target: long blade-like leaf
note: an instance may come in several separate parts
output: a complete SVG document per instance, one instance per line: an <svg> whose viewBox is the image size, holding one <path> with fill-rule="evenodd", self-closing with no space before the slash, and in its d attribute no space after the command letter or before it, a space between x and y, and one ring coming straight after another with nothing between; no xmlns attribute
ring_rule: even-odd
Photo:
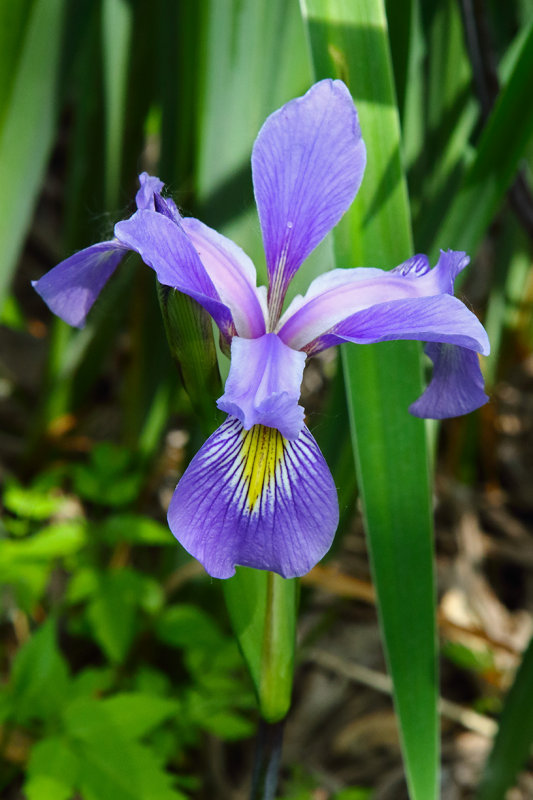
<svg viewBox="0 0 533 800"><path fill-rule="evenodd" d="M484 233L498 209L524 154L525 148L533 132L533 105L531 101L531 76L533 72L533 22L524 40L509 79L501 92L481 137L473 160L463 179L461 187L435 238L435 251L452 243L454 248L475 252Z"/></svg>
<svg viewBox="0 0 533 800"><path fill-rule="evenodd" d="M64 0L36 0L31 9L31 17L25 26L24 39L16 66L16 73L3 116L3 122L0 134L0 184L3 188L0 201L0 247L2 254L2 267L0 271L0 304L1 308L31 218L31 214L39 189L54 135L57 113L56 92L65 4Z"/></svg>
<svg viewBox="0 0 533 800"><path fill-rule="evenodd" d="M400 724L409 786L412 799L427 800L436 797L438 764L435 605L429 483L424 425L408 415L407 407L421 391L420 355L416 344L393 344L344 349L343 358L351 415L353 441L388 661L394 684L394 696ZM302 4L309 30L312 55L317 77L340 77L347 82L356 102L367 147L368 163L363 187L352 208L335 231L335 252L338 265L394 265L411 254L411 236L406 190L399 157L400 134L394 94L384 10L380 2L351 3L340 0L303 0Z"/></svg>
<svg viewBox="0 0 533 800"><path fill-rule="evenodd" d="M533 707L533 638L525 653L514 682L509 692L501 717L498 732L486 766L483 779L477 796L478 800L499 800L505 796L507 791L513 784L520 768L525 764L533 743L533 715L530 711Z"/></svg>

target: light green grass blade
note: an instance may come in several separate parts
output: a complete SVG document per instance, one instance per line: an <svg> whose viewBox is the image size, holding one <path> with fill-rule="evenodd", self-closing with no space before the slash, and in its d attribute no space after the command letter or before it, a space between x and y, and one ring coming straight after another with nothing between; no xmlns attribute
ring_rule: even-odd
<svg viewBox="0 0 533 800"><path fill-rule="evenodd" d="M105 164L106 184L106 206L113 209L117 201L119 191L122 161L122 151L126 113L126 97L128 73L128 63L132 33L133 17L133 6L126 0L103 0L102 13L102 31L103 53L106 137L106 160Z"/></svg>
<svg viewBox="0 0 533 800"><path fill-rule="evenodd" d="M17 71L18 60L22 49L32 6L34 0L22 0L16 3L0 3L0 131L3 123L4 111L8 108L14 81Z"/></svg>
<svg viewBox="0 0 533 800"><path fill-rule="evenodd" d="M525 764L533 744L533 675L533 638L524 655L513 684L509 692L501 715L498 732L486 766L481 785L476 800L500 800L506 796L506 792L513 784L519 771Z"/></svg>
<svg viewBox="0 0 533 800"><path fill-rule="evenodd" d="M57 84L65 0L36 0L31 9L31 15L26 24L11 89L4 113L0 137L0 184L2 188L0 203L0 247L2 254L2 265L0 271L0 308L3 303L30 222L33 208L42 180L55 130L57 110Z"/></svg>
<svg viewBox="0 0 533 800"><path fill-rule="evenodd" d="M435 604L429 482L424 423L410 416L407 409L421 391L420 351L415 344L393 343L385 345L342 348L355 455L388 662L394 684L394 697L399 720L409 788L413 800L431 800L437 796L438 763ZM399 155L400 133L394 94L384 10L380 2L365 0L356 4L339 0L303 0L302 5L308 26L312 55L317 77L341 77L347 82L356 102L367 147L368 164L361 192L334 234L337 266L394 266L412 253L408 203Z"/></svg>

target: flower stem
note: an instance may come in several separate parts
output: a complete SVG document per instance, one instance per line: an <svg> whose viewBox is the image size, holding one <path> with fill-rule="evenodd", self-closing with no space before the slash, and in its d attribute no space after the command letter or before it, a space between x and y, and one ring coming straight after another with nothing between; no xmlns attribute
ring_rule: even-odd
<svg viewBox="0 0 533 800"><path fill-rule="evenodd" d="M281 756L284 725L284 720L271 724L261 719L259 725L256 748L250 800L274 800L279 778L279 771Z"/></svg>
<svg viewBox="0 0 533 800"><path fill-rule="evenodd" d="M265 616L261 659L260 700L261 714L270 722L276 722L285 717L290 707L294 661L295 613L289 613L290 606L295 607L295 582L287 580L272 572L268 572L267 576ZM288 647L288 641L292 646Z"/></svg>

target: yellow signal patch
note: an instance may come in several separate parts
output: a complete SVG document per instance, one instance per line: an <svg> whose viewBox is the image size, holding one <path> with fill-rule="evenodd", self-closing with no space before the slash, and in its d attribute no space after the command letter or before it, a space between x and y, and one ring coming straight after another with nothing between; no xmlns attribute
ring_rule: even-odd
<svg viewBox="0 0 533 800"><path fill-rule="evenodd" d="M275 487L277 467L284 461L285 439L277 429L260 425L255 425L248 431L243 429L242 434L241 456L243 460L243 465L240 479L244 485L246 494L246 502L250 514L254 511L264 492Z"/></svg>

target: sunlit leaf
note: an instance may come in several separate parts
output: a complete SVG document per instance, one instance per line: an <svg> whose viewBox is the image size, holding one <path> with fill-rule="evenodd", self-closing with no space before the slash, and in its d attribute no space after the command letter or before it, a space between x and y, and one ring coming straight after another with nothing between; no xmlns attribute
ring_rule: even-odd
<svg viewBox="0 0 533 800"><path fill-rule="evenodd" d="M22 3L19 10L22 14L27 8L29 16L23 27L19 23L16 39L21 37L20 52L14 63L12 86L3 115L3 123L0 128L0 183L5 189L0 199L0 245L2 253L2 268L0 272L0 303L1 307L31 219L31 215L41 183L54 136L58 109L56 94L65 0L35 0L34 4ZM7 53L2 52L2 58L9 58L9 47Z"/></svg>
<svg viewBox="0 0 533 800"><path fill-rule="evenodd" d="M533 715L529 712L533 705L533 638L525 653L505 702L499 721L499 727L493 747L486 764L479 791L476 797L480 800L501 800L514 782L520 769L525 765L533 744Z"/></svg>
<svg viewBox="0 0 533 800"><path fill-rule="evenodd" d="M424 422L409 416L408 407L422 391L419 346L402 342L360 347L343 345L343 357L357 470L388 663L392 675L410 794L413 800L430 800L437 796L438 740L435 611L430 493ZM367 147L367 167L359 196L334 232L335 253L338 266L377 265L391 268L413 253L406 189L400 158L400 135L383 4L366 0L352 5L336 0L303 0L302 6L308 26L316 77L338 77L346 81L354 97Z"/></svg>
<svg viewBox="0 0 533 800"><path fill-rule="evenodd" d="M16 655L12 672L10 690L12 717L21 723L31 719L45 719L56 716L68 697L69 674L67 664L57 647L54 621L50 619L36 631Z"/></svg>

